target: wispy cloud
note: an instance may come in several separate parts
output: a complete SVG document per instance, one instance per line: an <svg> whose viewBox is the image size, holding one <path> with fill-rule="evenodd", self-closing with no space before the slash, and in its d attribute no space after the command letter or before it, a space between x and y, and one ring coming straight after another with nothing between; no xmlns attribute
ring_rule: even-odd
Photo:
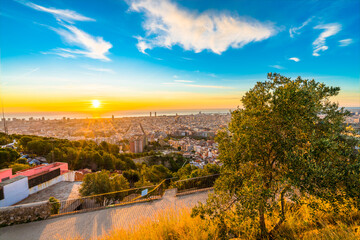
<svg viewBox="0 0 360 240"><path fill-rule="evenodd" d="M208 76L215 78L217 78L217 75L213 73L209 73Z"/></svg>
<svg viewBox="0 0 360 240"><path fill-rule="evenodd" d="M197 53L205 50L209 50L219 55L230 47L235 48L240 48L249 43L260 41L267 39L276 33L275 27L270 23L262 23L254 19L242 18L224 13L207 12L199 13L182 8L176 4L169 0L127 0L131 10L138 12L144 12L146 19L142 26L146 32L146 37L137 37L138 41L137 46L140 52L145 53L146 49L151 49L155 47L161 47L170 48L175 45L179 45L186 50L190 50Z"/></svg>
<svg viewBox="0 0 360 240"><path fill-rule="evenodd" d="M55 49L56 54L64 54L69 56L67 57L72 57L76 55L83 55L90 58L103 60L106 61L110 61L110 59L105 55L109 53L109 49L112 48L112 43L104 41L102 37L96 37L89 34L81 30L74 26L70 25L60 24L65 28L50 28L64 38L65 42L72 45L79 47L79 49L69 49L59 48Z"/></svg>
<svg viewBox="0 0 360 240"><path fill-rule="evenodd" d="M101 72L109 73L114 74L115 72L114 70L107 68L100 68L88 66L85 67L85 68L92 71Z"/></svg>
<svg viewBox="0 0 360 240"><path fill-rule="evenodd" d="M188 83L191 83L195 81L185 80L174 80L174 82Z"/></svg>
<svg viewBox="0 0 360 240"><path fill-rule="evenodd" d="M284 67L279 65L270 65L270 67L278 69L284 69Z"/></svg>
<svg viewBox="0 0 360 240"><path fill-rule="evenodd" d="M222 89L235 89L232 87L221 86L209 85L197 85L191 84L187 84L184 86L199 88L207 88Z"/></svg>
<svg viewBox="0 0 360 240"><path fill-rule="evenodd" d="M350 45L353 41L352 39L342 39L344 40L340 40L339 42L340 44L338 45L342 47Z"/></svg>
<svg viewBox="0 0 360 240"><path fill-rule="evenodd" d="M29 76L30 75L35 72L39 70L40 68L37 67L37 68L32 69L29 71L20 76L21 77Z"/></svg>
<svg viewBox="0 0 360 240"><path fill-rule="evenodd" d="M55 54L62 57L69 58L75 58L80 55L85 56L89 58L102 60L105 61L111 61L106 55L109 53L109 49L112 48L112 44L110 42L104 41L102 37L93 36L81 30L73 25L74 21L95 21L94 19L86 17L74 11L66 9L61 9L49 8L38 5L28 1L23 1L19 0L17 1L27 6L36 10L46 12L51 14L57 19L58 23L61 27L59 28L45 26L54 31L62 37L66 43L77 47L76 49L72 48L57 48L47 52L43 52L43 54ZM71 23L66 25L64 22Z"/></svg>
<svg viewBox="0 0 360 240"><path fill-rule="evenodd" d="M296 62L299 62L300 60L300 59L296 57L291 57L293 58L290 58L288 59Z"/></svg>
<svg viewBox="0 0 360 240"><path fill-rule="evenodd" d="M326 44L326 40L327 38L336 34L341 30L341 25L337 23L330 23L332 24L318 25L313 28L316 29L325 29L313 43L313 56L320 56L319 52L322 51L326 51L328 48L329 47L324 44Z"/></svg>
<svg viewBox="0 0 360 240"><path fill-rule="evenodd" d="M291 38L294 38L295 35L299 35L301 33L300 30L307 25L312 21L313 17L312 17L308 19L299 27L294 27L289 29L289 33Z"/></svg>
<svg viewBox="0 0 360 240"><path fill-rule="evenodd" d="M194 84L190 84L188 83L193 83L193 81L185 80L174 80L174 82L165 82L161 84L167 85L182 86L186 87L199 88L204 88L221 89L235 89L232 87L221 86L213 85L206 85Z"/></svg>
<svg viewBox="0 0 360 240"><path fill-rule="evenodd" d="M182 85L180 83L176 82L165 82L161 84L165 85Z"/></svg>
<svg viewBox="0 0 360 240"><path fill-rule="evenodd" d="M28 1L24 1L18 0L17 2L21 3L36 10L46 12L52 14L58 21L61 20L71 23L74 23L74 21L95 21L94 19L84 16L74 11L66 9L61 9L49 8L38 5Z"/></svg>

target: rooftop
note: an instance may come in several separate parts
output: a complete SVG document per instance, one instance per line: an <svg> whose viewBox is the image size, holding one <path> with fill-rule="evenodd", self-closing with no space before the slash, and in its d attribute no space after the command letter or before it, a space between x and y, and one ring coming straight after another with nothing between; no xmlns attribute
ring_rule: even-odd
<svg viewBox="0 0 360 240"><path fill-rule="evenodd" d="M27 178L27 176L23 176L19 175L20 176L17 176L13 178L5 180L1 182L0 183L0 187L2 187L17 181L24 178Z"/></svg>

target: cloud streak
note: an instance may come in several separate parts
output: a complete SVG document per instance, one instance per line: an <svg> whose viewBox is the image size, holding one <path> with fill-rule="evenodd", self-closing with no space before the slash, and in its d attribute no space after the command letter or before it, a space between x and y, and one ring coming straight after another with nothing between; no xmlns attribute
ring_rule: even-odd
<svg viewBox="0 0 360 240"><path fill-rule="evenodd" d="M221 86L211 85L201 85L189 84L185 84L185 86L199 88L206 88L221 89L235 89L232 87Z"/></svg>
<svg viewBox="0 0 360 240"><path fill-rule="evenodd" d="M284 67L279 65L270 65L270 67L278 69L284 69Z"/></svg>
<svg viewBox="0 0 360 240"><path fill-rule="evenodd" d="M195 81L185 80L174 80L174 82L165 82L161 84L167 85L178 86L182 86L196 88L203 88L220 89L235 89L232 87L221 86L215 85L204 85L194 84L190 84L188 83L192 83Z"/></svg>
<svg viewBox="0 0 360 240"><path fill-rule="evenodd" d="M324 30L314 42L312 43L313 47L313 56L320 56L319 52L322 51L326 51L328 48L328 46L326 46L326 39L338 33L341 29L341 25L337 23L332 23L330 24L318 25L313 28L316 29L322 29Z"/></svg>
<svg viewBox="0 0 360 240"><path fill-rule="evenodd" d="M344 39L339 41L339 46L344 47L349 45L354 41L351 39Z"/></svg>
<svg viewBox="0 0 360 240"><path fill-rule="evenodd" d="M62 27L57 28L46 26L61 36L67 44L78 47L76 48L57 48L47 52L43 52L43 54L55 54L62 57L67 58L75 58L78 56L84 56L89 58L102 60L105 61L111 61L106 55L109 53L109 49L112 48L112 44L110 42L104 41L102 37L93 36L81 30L73 25L74 21L95 21L95 20L82 15L74 11L66 9L61 9L49 8L38 5L31 2L25 1L17 1L33 9L51 14L55 17L58 23ZM68 24L63 23L67 22Z"/></svg>
<svg viewBox="0 0 360 240"><path fill-rule="evenodd" d="M300 59L296 57L293 57L291 58L288 59L292 61L299 62L300 60Z"/></svg>
<svg viewBox="0 0 360 240"><path fill-rule="evenodd" d="M79 49L69 49L59 48L54 50L60 53L64 53L71 57L75 55L83 55L90 58L102 60L107 61L111 60L105 55L108 54L110 48L112 48L112 43L104 41L102 37L95 37L81 30L74 26L62 24L63 28L50 28L64 38L64 41L71 45L79 47Z"/></svg>
<svg viewBox="0 0 360 240"><path fill-rule="evenodd" d="M194 81L186 80L174 80L174 82L188 83L192 83Z"/></svg>
<svg viewBox="0 0 360 240"><path fill-rule="evenodd" d="M92 71L101 72L114 74L116 72L111 69L107 68L103 68L89 67L84 67L87 69Z"/></svg>
<svg viewBox="0 0 360 240"><path fill-rule="evenodd" d="M308 19L299 27L294 27L289 29L289 33L291 38L293 38L296 36L294 35L299 35L301 33L300 30L307 25L312 21L313 17L312 17Z"/></svg>
<svg viewBox="0 0 360 240"><path fill-rule="evenodd" d="M53 15L58 21L62 20L67 22L70 23L74 23L74 21L95 21L94 19L84 16L74 11L66 9L62 9L48 8L26 1L18 1L18 2L36 10L49 13Z"/></svg>
<svg viewBox="0 0 360 240"><path fill-rule="evenodd" d="M141 12L145 14L145 20L143 23L143 27L146 33L145 37L136 37L138 41L137 47L140 52L145 53L147 49L152 49L156 47L170 48L175 45L180 45L183 49L193 51L197 53L207 50L220 54L230 48L240 48L247 44L264 40L272 36L277 32L272 23L262 23L256 20L247 18L242 18L223 13L209 12L199 13L182 8L169 0L127 0L131 10L137 12Z"/></svg>

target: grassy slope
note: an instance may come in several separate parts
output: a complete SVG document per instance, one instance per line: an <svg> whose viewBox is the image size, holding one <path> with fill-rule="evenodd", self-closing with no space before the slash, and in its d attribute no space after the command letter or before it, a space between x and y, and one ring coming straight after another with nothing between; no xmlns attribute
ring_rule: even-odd
<svg viewBox="0 0 360 240"><path fill-rule="evenodd" d="M295 205L288 207L287 220L280 229L277 235L276 239L302 239L306 240L310 239L339 240L360 239L360 212L355 210L349 212L341 211L336 212L335 210L323 204L318 207L326 211L315 210L314 212L310 207L304 205L300 207ZM145 220L134 228L130 229L115 229L107 235L102 236L97 240L116 240L120 239L137 240L148 240L157 239L161 240L174 239L195 240L210 239L215 240L217 235L218 230L213 224L199 218L200 217L190 218L191 209L184 209L180 212L168 211L160 212L156 218ZM241 239L255 239L256 229L252 228L245 220L240 223L236 223L232 222L233 231L237 232ZM276 216L273 219L269 218L267 224L269 228L276 223Z"/></svg>

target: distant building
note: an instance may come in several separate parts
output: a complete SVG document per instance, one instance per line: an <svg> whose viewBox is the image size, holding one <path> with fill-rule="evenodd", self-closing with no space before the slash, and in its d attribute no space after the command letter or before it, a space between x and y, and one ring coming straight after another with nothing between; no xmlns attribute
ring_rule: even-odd
<svg viewBox="0 0 360 240"><path fill-rule="evenodd" d="M138 134L133 136L130 140L130 151L133 153L141 153L145 150L144 149L148 142L147 141L147 136L141 124L141 123L139 124L142 134Z"/></svg>
<svg viewBox="0 0 360 240"><path fill-rule="evenodd" d="M114 119L114 115L112 115L112 121L114 121L115 117Z"/></svg>
<svg viewBox="0 0 360 240"><path fill-rule="evenodd" d="M133 153L141 153L143 152L146 145L146 137L144 136L137 136L130 140L130 151Z"/></svg>

